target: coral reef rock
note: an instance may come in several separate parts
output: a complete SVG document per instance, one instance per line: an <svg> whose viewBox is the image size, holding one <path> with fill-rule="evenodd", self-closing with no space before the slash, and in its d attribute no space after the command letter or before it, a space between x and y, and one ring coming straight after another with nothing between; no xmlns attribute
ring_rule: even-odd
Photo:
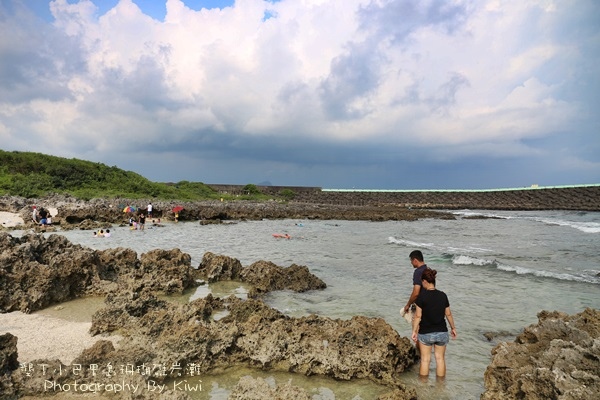
<svg viewBox="0 0 600 400"><path fill-rule="evenodd" d="M46 238L40 234L30 233L16 238L4 232L0 232L0 312L22 311L27 313L69 300L88 295L104 295L121 287L135 287L142 284L156 291L167 293L179 293L198 284L194 278L195 271L191 266L191 257L178 249L170 250L155 250L142 254L140 260L133 250L121 248L102 250L95 250L73 244L63 236L52 234Z"/></svg>
<svg viewBox="0 0 600 400"><path fill-rule="evenodd" d="M600 399L600 310L588 308L582 312L571 316L561 312L542 311L538 315L538 323L528 327L511 343L504 342L497 345L492 351L493 358L485 373L485 391L481 396L481 400L516 399L544 400L548 399L581 400Z"/></svg>
<svg viewBox="0 0 600 400"><path fill-rule="evenodd" d="M17 348L17 337L9 333L0 336L0 398L5 399L17 398L16 395L17 389L13 382L12 373L19 368Z"/></svg>
<svg viewBox="0 0 600 400"><path fill-rule="evenodd" d="M181 305L158 300L147 290L142 289L133 296L129 294L107 296L107 307L96 312L93 318L91 334L99 334L117 331L125 337L120 346L120 356L149 364L180 364L184 369L191 365L200 373L233 365L245 366L268 370L300 373L308 376L316 374L342 380L365 378L380 384L401 387L400 375L417 361L416 350L408 338L402 337L382 319L356 316L349 320L332 319L313 315L300 318L288 317L257 299L242 300L234 296L222 299L209 296ZM128 349L134 349L134 354L128 355Z"/></svg>
<svg viewBox="0 0 600 400"><path fill-rule="evenodd" d="M203 259L198 268L198 276L210 282L226 280L237 280L247 283L252 286L248 295L253 298L274 290L291 290L297 292L301 292L326 288L326 283L311 273L307 267L294 264L286 268L278 266L272 262L260 260L244 268L238 259L222 255L218 255L208 252L204 254Z"/></svg>

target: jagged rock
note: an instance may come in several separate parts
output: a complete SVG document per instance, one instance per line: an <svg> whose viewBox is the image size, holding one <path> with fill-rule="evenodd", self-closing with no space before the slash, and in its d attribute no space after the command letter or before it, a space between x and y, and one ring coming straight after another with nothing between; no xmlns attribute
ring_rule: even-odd
<svg viewBox="0 0 600 400"><path fill-rule="evenodd" d="M251 284L252 288L249 293L250 298L274 290L291 290L297 292L304 292L310 290L322 289L326 288L326 284L322 280L310 273L307 267L294 264L287 268L280 267L271 262L265 261L258 261L243 269L240 273L241 281Z"/></svg>
<svg viewBox="0 0 600 400"><path fill-rule="evenodd" d="M73 360L72 364L82 365L86 365L99 364L104 360L110 357L115 350L113 342L109 340L99 340L92 345L92 347L83 350L81 354L74 360Z"/></svg>
<svg viewBox="0 0 600 400"><path fill-rule="evenodd" d="M538 314L538 323L528 327L511 343L501 343L492 350L493 358L484 375L486 391L481 395L481 400L489 400L523 398L535 400L550 399L585 399L600 398L600 310L588 308L582 312L571 316L564 313L543 311Z"/></svg>
<svg viewBox="0 0 600 400"><path fill-rule="evenodd" d="M11 372L15 370L19 367L18 359L17 346L17 337L9 333L0 336L0 375L4 375Z"/></svg>
<svg viewBox="0 0 600 400"><path fill-rule="evenodd" d="M107 308L96 313L93 318L91 332L96 333L118 331L126 338L123 347L127 349L127 343L134 343L145 349L150 360L144 361L159 364L171 360L178 360L184 366L193 363L196 370L202 372L234 365L243 365L268 370L292 372L310 375L317 374L343 380L366 378L378 383L399 387L401 373L414 364L417 358L416 350L408 338L399 336L397 332L383 320L378 318L355 317L349 320L338 320L316 316L297 318L288 317L259 300L242 300L234 296L224 299L215 298L211 296L182 305L158 301L147 291L141 291L138 297L133 299L126 295L107 297ZM224 311L229 314L217 321L213 316Z"/></svg>
<svg viewBox="0 0 600 400"><path fill-rule="evenodd" d="M43 235L35 234L27 234L19 238L15 238L5 233L0 233L0 280L0 310L7 312L18 310L28 312L71 299L83 294L91 282L91 271L96 259L95 253L91 250L85 250L81 246L71 244L66 238L56 235L51 235L46 239Z"/></svg>
<svg viewBox="0 0 600 400"><path fill-rule="evenodd" d="M31 312L51 305L87 295L104 295L121 287L133 288L144 284L153 290L168 293L179 293L196 285L190 256L177 249L171 250L156 250L142 254L140 261L136 253L129 249L94 250L73 244L63 236L51 235L47 238L39 234L30 233L17 238L0 231L0 312L9 312L14 311Z"/></svg>
<svg viewBox="0 0 600 400"><path fill-rule="evenodd" d="M9 333L0 336L0 398L5 399L16 399L17 387L14 383L12 377L12 373L19 368L17 348L17 337Z"/></svg>
<svg viewBox="0 0 600 400"><path fill-rule="evenodd" d="M94 314L92 326L90 329L90 334L95 335L102 333L114 332L121 329L125 329L132 326L138 318L143 316L150 310L156 312L161 309L166 309L167 305L166 301L160 300L153 296L141 285L138 290L130 293L124 292L114 293L108 294L105 300L107 306L99 310Z"/></svg>
<svg viewBox="0 0 600 400"><path fill-rule="evenodd" d="M239 279L240 273L242 269L242 265L240 261L234 258L222 255L218 255L211 252L206 252L203 256L203 258L197 270L197 274L205 279L210 283L223 280L232 280Z"/></svg>
<svg viewBox="0 0 600 400"><path fill-rule="evenodd" d="M191 267L191 256L178 249L167 250L155 249L141 255L140 259L141 263L140 269L134 274L134 279L143 279L147 281L150 289L154 291L162 291L167 294L176 293L181 293L186 289L195 286L195 272Z"/></svg>
<svg viewBox="0 0 600 400"><path fill-rule="evenodd" d="M204 254L203 259L198 268L198 276L212 282L223 280L239 280L252 286L249 292L249 297L255 297L274 290L291 290L299 292L326 288L326 284L322 280L310 273L307 267L293 264L286 269L268 261L258 261L244 268L238 259L209 252Z"/></svg>

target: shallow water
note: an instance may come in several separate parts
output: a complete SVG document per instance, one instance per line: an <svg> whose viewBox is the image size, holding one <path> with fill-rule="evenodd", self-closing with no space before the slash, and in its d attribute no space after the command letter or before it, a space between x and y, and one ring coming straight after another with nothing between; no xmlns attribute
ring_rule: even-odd
<svg viewBox="0 0 600 400"><path fill-rule="evenodd" d="M407 256L414 249L422 250L429 266L438 270L438 288L448 294L458 330L458 338L450 342L447 351L448 375L443 383L431 378L426 382L418 381L415 368L404 375L405 383L417 388L419 399L478 399L483 390L483 374L490 361L490 351L497 342L488 342L483 333L507 331L515 335L527 326L537 322L536 314L542 310L559 310L570 314L580 312L586 307L600 308L600 255L600 213L564 212L531 212L463 211L456 215L483 214L496 217L492 219L474 219L372 222L348 221L267 220L202 226L197 223L170 224L143 231L132 231L127 227L113 227L111 238L93 238L91 231L71 231L62 233L75 243L98 249L129 247L141 254L155 248L179 248L192 256L192 266L197 267L206 251L238 258L245 266L259 260L268 260L285 267L294 264L305 265L328 284L328 289L297 294L288 291L271 293L265 299L270 305L292 316L313 314L346 319L358 314L383 318L403 336L410 336L410 326L398 314L411 292L412 269ZM189 394L199 399L226 399L228 392L242 375L262 376L281 384L292 378L292 383L309 389L314 399L374 399L382 388L369 382L337 382L322 378L235 369L212 376L200 377L203 391ZM189 298L202 297L212 290L214 295L225 296L232 292L243 298L247 290L235 282L201 287ZM272 238L272 233L289 233L293 238L289 240ZM432 378L436 374L432 363Z"/></svg>

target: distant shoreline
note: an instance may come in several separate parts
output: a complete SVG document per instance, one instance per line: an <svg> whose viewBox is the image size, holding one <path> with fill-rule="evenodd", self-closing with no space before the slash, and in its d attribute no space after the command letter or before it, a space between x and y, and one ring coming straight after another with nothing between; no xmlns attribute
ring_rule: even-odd
<svg viewBox="0 0 600 400"><path fill-rule="evenodd" d="M600 185L545 188L529 188L508 190L454 191L433 190L429 191L387 191L383 192L355 191L335 191L305 192L298 195L293 201L311 203L345 205L370 206L392 205L415 209L433 209L442 210L475 209L523 211L559 210L582 211L600 211Z"/></svg>
<svg viewBox="0 0 600 400"><path fill-rule="evenodd" d="M266 196L273 196L272 200L257 201L247 200L222 200L186 201L147 199L93 199L89 202L62 195L55 195L45 198L29 199L12 196L0 196L0 229L13 229L18 226L31 224L31 207L37 204L53 210L53 215L59 217L56 222L67 222L72 227L83 228L78 224L87 219L103 223L127 223L127 216L118 208L124 205L136 205L141 212L150 201L154 205L155 217L168 221L174 221L173 206L184 206L184 211L179 214L179 221L218 221L245 219L279 219L292 218L356 220L413 220L421 218L452 218L451 210L561 211L600 212L600 184L554 187L537 187L517 189L450 191L441 190L421 191L382 191L321 189L316 187L262 186L257 188ZM241 185L208 185L219 193L236 196L243 195ZM283 190L294 195L285 201L280 199Z"/></svg>
<svg viewBox="0 0 600 400"><path fill-rule="evenodd" d="M357 189L325 189L318 187L278 186L256 186L261 193L278 197L285 192L295 194L290 200L290 204L318 204L344 206L396 206L414 209L446 210L467 209L513 210L555 210L600 211L600 184L590 184L588 185L551 186L544 187L535 185L522 188L479 189L467 190L432 189L428 190L379 190ZM245 186L240 185L207 184L213 189L222 194L235 195L243 195Z"/></svg>

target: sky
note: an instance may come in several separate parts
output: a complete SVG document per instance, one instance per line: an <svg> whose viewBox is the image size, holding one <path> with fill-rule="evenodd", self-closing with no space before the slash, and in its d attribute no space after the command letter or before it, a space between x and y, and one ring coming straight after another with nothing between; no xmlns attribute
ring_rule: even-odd
<svg viewBox="0 0 600 400"><path fill-rule="evenodd" d="M263 184L348 189L484 189L600 183L600 2L591 0L229 0L0 0L0 150L30 151L97 162L135 172L157 182L189 181L219 184Z"/></svg>

